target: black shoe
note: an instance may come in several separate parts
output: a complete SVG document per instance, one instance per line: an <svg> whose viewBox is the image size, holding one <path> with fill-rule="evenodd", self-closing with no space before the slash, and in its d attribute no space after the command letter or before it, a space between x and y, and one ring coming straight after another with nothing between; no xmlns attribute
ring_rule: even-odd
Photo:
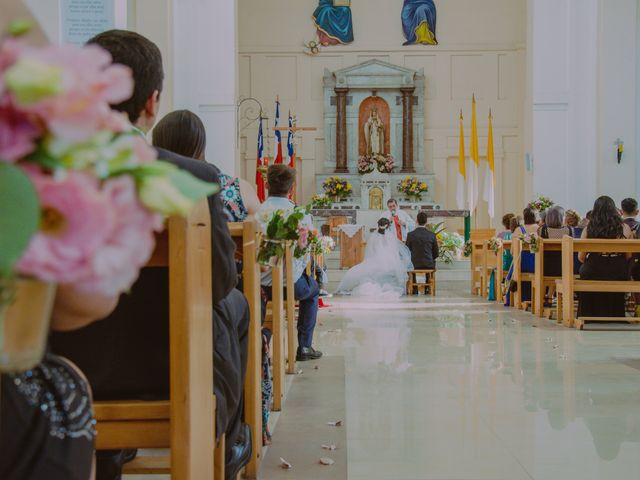
<svg viewBox="0 0 640 480"><path fill-rule="evenodd" d="M321 358L323 354L319 351L314 349L311 347L303 347L298 349L296 357L296 361L304 361L315 360Z"/></svg>
<svg viewBox="0 0 640 480"><path fill-rule="evenodd" d="M225 480L235 480L238 474L241 470L249 461L252 452L251 433L248 425L244 425L243 429L244 435L241 435L242 438L232 447L230 458L228 458L225 467Z"/></svg>

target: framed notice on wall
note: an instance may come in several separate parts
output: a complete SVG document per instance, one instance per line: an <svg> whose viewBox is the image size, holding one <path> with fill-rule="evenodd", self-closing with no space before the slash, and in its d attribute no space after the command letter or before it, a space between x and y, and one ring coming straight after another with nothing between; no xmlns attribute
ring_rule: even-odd
<svg viewBox="0 0 640 480"><path fill-rule="evenodd" d="M101 32L115 28L126 28L127 0L60 0L60 42L66 44L83 45L88 40Z"/></svg>

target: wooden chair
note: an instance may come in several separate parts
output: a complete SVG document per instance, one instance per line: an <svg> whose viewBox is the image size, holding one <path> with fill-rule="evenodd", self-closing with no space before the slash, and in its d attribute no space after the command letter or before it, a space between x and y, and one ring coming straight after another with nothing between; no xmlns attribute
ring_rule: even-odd
<svg viewBox="0 0 640 480"><path fill-rule="evenodd" d="M262 345L261 319L260 268L257 259L257 251L259 243L259 236L256 220L248 220L242 223L229 223L229 230L232 237L241 241L242 247L243 269L242 273L244 294L249 304L250 315L247 369L244 386L244 420L249 426L252 436L252 454L249 462L245 468L245 478L257 478L257 474L262 455Z"/></svg>
<svg viewBox="0 0 640 480"><path fill-rule="evenodd" d="M530 247L521 240L523 239L514 239L515 245L513 256L514 257L513 280L515 280L517 284L517 291L513 294L514 298L514 307L518 309L526 309L530 305L533 312L536 303L534 301L536 293L535 288L534 273L522 272L521 269L521 252L530 252ZM531 282L531 301L522 301L522 284L525 282Z"/></svg>
<svg viewBox="0 0 640 480"><path fill-rule="evenodd" d="M561 252L562 248L562 239L547 239L539 238L539 248L535 255L535 267L534 278L532 286L532 296L535 295L533 302L534 307L532 311L536 316L543 317L545 313L544 305L545 293L549 288L550 292L556 291L556 281L561 277L547 276L544 272L544 256L546 252L553 251Z"/></svg>
<svg viewBox="0 0 640 480"><path fill-rule="evenodd" d="M414 291L417 290L419 295L421 293L426 294L427 289L429 291L430 295L435 296L436 292L435 269L431 269L427 270L413 270L408 272L409 277L407 284L407 295L414 295ZM419 276L424 276L424 281L418 281Z"/></svg>
<svg viewBox="0 0 640 480"><path fill-rule="evenodd" d="M562 306L560 312L562 316L564 326L582 329L588 321L612 321L616 322L633 320L626 317L580 317L576 319L574 312L574 293L579 292L606 292L629 293L640 293L640 281L584 280L576 279L574 275L574 253L640 253L640 240L629 240L625 239L615 240L593 239L574 239L566 235L562 240L562 274L561 287Z"/></svg>
<svg viewBox="0 0 640 480"><path fill-rule="evenodd" d="M140 457L126 465L125 473L170 473L173 479L184 480L224 479L224 438L219 444L214 459L215 437L215 398L213 394L213 347L211 245L210 213L206 201L201 201L186 218L169 218L167 232L159 237L156 249L148 266L169 268L170 356L170 401L123 401L95 402L94 409L97 421L97 449L170 448L170 457Z"/></svg>

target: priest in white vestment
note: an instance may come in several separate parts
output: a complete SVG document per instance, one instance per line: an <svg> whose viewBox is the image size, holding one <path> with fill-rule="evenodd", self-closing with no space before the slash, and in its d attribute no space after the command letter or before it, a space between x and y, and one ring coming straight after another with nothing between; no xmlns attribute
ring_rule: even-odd
<svg viewBox="0 0 640 480"><path fill-rule="evenodd" d="M396 199L389 199L387 203L388 210L381 215L381 218L386 218L390 220L391 224L391 228L396 234L399 241L406 241L408 233L414 230L416 226L415 222L411 216L399 208Z"/></svg>

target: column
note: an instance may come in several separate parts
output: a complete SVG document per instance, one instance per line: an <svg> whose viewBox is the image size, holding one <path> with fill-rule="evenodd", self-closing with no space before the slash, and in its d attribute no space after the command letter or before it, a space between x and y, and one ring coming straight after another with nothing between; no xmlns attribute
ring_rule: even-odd
<svg viewBox="0 0 640 480"><path fill-rule="evenodd" d="M336 164L335 173L349 173L347 162L347 138L346 115L346 96L349 88L335 88L337 117L336 124Z"/></svg>
<svg viewBox="0 0 640 480"><path fill-rule="evenodd" d="M413 154L413 95L415 90L414 86L409 88L401 88L403 109L403 146L402 150L403 156L403 162L401 172L406 173L415 173Z"/></svg>

